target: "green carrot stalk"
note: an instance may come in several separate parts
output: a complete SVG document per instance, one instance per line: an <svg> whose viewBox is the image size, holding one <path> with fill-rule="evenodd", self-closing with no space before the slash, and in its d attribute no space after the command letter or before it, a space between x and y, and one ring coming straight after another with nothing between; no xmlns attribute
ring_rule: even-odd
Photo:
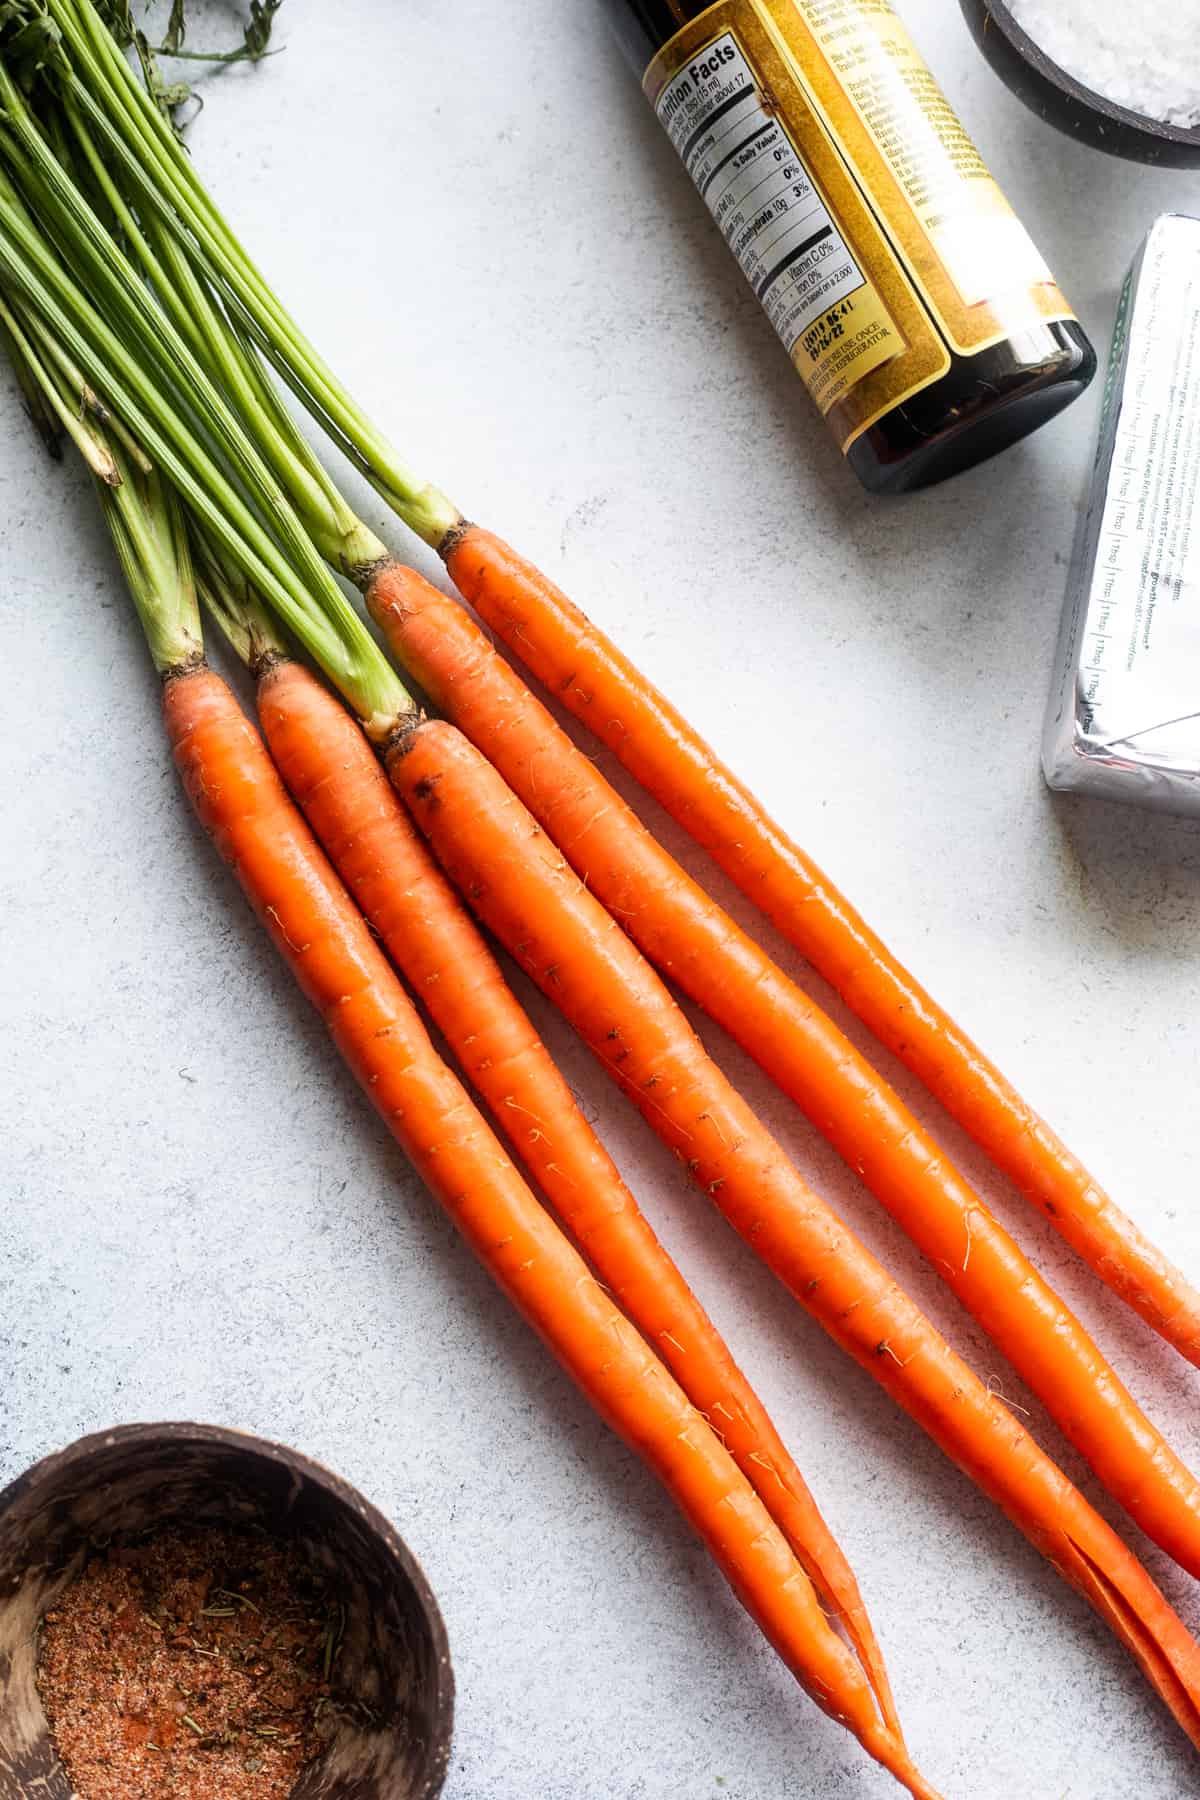
<svg viewBox="0 0 1200 1800"><path fill-rule="evenodd" d="M109 486L118 486L121 478L113 453L87 422L87 390L79 389L73 397L60 367L44 357L14 310L0 297L0 324L3 328L4 347L25 393L27 408L47 443L52 445L64 434L70 439L92 473Z"/></svg>
<svg viewBox="0 0 1200 1800"><path fill-rule="evenodd" d="M283 631L248 579L237 570L199 527L193 526L193 550L197 588L204 610L211 615L241 663L256 679L274 663L291 659L292 650Z"/></svg>
<svg viewBox="0 0 1200 1800"><path fill-rule="evenodd" d="M183 257L145 237L68 98L67 116L82 159L107 200L141 270L125 254L54 147L8 69L0 63L0 104L7 127L0 149L16 190L68 253L71 267L110 325L128 341L141 343L162 384L178 386L178 405L193 409L196 428L237 445L240 471L262 511L275 517L280 483L254 445L255 431L266 442L281 438L281 408L252 371L228 332L217 328L208 305L197 318L190 309L198 288ZM325 513L315 510L307 532L290 506L278 514L279 531L302 570L320 584L324 578L311 539L318 534L323 555L336 564L375 553L375 547L341 543L336 492L312 459L300 471L325 501ZM154 283L154 294L140 277L146 273Z"/></svg>
<svg viewBox="0 0 1200 1800"><path fill-rule="evenodd" d="M124 422L232 561L263 592L311 654L330 672L377 741L386 740L414 716L414 707L400 680L345 597L249 432L198 356L153 298L66 170L56 163L12 82L0 70L0 94L21 134L0 133L0 157L17 181L0 179L0 283L16 295ZM278 432L278 418L266 405L253 419L264 438ZM45 220L73 254L70 267L54 247ZM95 304L78 272L100 291L102 305Z"/></svg>
<svg viewBox="0 0 1200 1800"><path fill-rule="evenodd" d="M156 471L147 475L125 462L117 486L101 490L109 529L155 665L161 675L175 676L203 665L204 655L198 593L184 512L175 494Z"/></svg>
<svg viewBox="0 0 1200 1800"><path fill-rule="evenodd" d="M129 65L90 0L45 0L48 14L61 33L66 55L55 75L62 92L74 102L105 153L119 166L139 205L160 215L193 251L202 254L207 269L276 367L352 461L419 536L437 548L461 518L456 507L434 486L415 478L383 435L356 404L277 300L202 187L170 124Z"/></svg>
<svg viewBox="0 0 1200 1800"><path fill-rule="evenodd" d="M27 416L50 457L58 462L62 459L64 430L58 411L46 394L35 372L26 360L21 347L0 316L0 350L11 366L20 388Z"/></svg>

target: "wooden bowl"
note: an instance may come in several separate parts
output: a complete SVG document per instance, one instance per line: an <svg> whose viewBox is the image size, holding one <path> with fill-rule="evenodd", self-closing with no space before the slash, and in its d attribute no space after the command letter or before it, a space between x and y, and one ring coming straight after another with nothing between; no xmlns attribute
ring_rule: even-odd
<svg viewBox="0 0 1200 1800"><path fill-rule="evenodd" d="M71 1800L71 1786L57 1756L35 1685L40 1622L99 1541L174 1525L261 1527L277 1538L299 1542L316 1568L335 1576L348 1610L338 1665L339 1683L363 1704L362 1723L341 1716L338 1733L299 1779L292 1800L431 1800L443 1789L452 1732L453 1683L444 1623L420 1567L386 1520L341 1479L290 1449L218 1427L173 1423L122 1427L84 1439L36 1464L0 1495L0 1800Z"/></svg>
<svg viewBox="0 0 1200 1800"><path fill-rule="evenodd" d="M1131 160L1171 167L1200 167L1200 128L1189 129L1154 120L1118 105L1080 83L1049 58L1015 20L1004 0L960 0L961 10L984 57L1010 90L1037 114L1067 134L1105 152Z"/></svg>

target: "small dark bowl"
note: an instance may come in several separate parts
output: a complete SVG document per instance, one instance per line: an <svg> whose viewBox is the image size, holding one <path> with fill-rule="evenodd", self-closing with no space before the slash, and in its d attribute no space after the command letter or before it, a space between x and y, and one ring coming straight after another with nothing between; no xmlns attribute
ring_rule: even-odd
<svg viewBox="0 0 1200 1800"><path fill-rule="evenodd" d="M386 1520L345 1482L290 1449L227 1430L191 1424L132 1425L83 1439L37 1464L0 1495L0 1800L71 1800L71 1786L56 1754L35 1684L40 1621L98 1543L173 1525L261 1527L277 1538L299 1542L314 1566L336 1578L348 1611L338 1663L338 1685L362 1705L361 1723L342 1716L337 1733L297 1782L292 1800L434 1800L444 1785L452 1731L453 1685L444 1622L419 1566Z"/></svg>
<svg viewBox="0 0 1200 1800"><path fill-rule="evenodd" d="M1200 128L1187 129L1157 121L1118 105L1080 83L1047 56L1015 20L1003 0L960 0L961 10L984 57L1008 88L1038 115L1067 134L1095 148L1129 160L1172 167L1200 167Z"/></svg>

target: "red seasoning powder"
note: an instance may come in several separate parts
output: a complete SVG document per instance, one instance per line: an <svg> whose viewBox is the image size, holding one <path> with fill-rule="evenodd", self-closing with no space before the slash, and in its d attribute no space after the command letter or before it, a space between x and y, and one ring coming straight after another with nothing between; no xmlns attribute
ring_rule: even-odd
<svg viewBox="0 0 1200 1800"><path fill-rule="evenodd" d="M93 1559L45 1617L37 1681L52 1734L78 1800L287 1800L304 1765L320 1751L337 1724L330 1682L341 1630L341 1611L296 1547L261 1537L206 1530L165 1532L135 1547L113 1549Z"/></svg>

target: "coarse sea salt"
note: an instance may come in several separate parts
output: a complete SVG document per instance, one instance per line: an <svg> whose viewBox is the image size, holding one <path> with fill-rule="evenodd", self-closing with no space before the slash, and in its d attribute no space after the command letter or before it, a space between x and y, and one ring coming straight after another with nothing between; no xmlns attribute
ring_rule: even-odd
<svg viewBox="0 0 1200 1800"><path fill-rule="evenodd" d="M1185 128L1200 128L1200 0L1166 0L1165 4L1131 8L1125 0L1009 0L1010 10L1020 26L1066 73L1111 101L1147 117Z"/></svg>

